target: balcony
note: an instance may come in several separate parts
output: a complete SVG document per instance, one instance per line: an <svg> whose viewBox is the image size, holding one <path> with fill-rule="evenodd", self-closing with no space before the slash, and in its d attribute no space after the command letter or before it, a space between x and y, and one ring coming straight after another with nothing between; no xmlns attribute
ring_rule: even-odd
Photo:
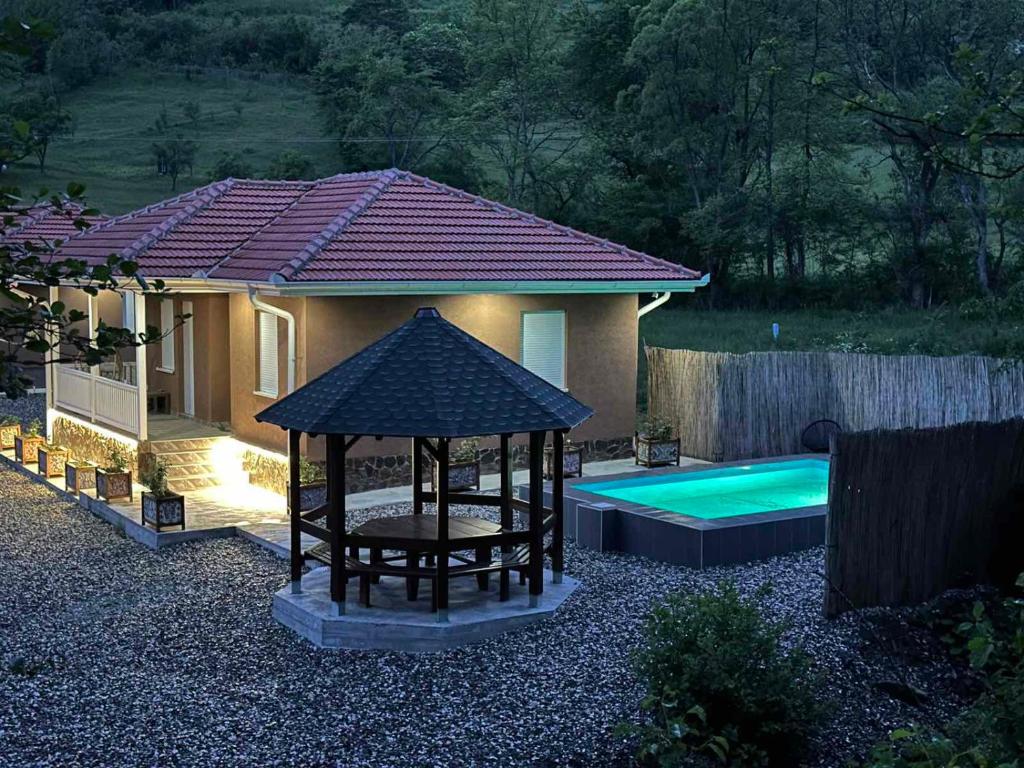
<svg viewBox="0 0 1024 768"><path fill-rule="evenodd" d="M140 396L133 364L128 364L119 370L106 366L91 369L83 369L69 365L56 365L54 403L58 408L80 415L92 421L136 436L140 436Z"/></svg>

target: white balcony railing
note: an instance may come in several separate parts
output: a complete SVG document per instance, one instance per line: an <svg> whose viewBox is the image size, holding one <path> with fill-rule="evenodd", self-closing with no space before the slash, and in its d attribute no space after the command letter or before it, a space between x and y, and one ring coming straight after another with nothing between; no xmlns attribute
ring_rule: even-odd
<svg viewBox="0 0 1024 768"><path fill-rule="evenodd" d="M56 406L80 414L94 421L108 425L135 435L139 435L139 389L133 385L102 376L95 376L88 372L60 364L57 368Z"/></svg>

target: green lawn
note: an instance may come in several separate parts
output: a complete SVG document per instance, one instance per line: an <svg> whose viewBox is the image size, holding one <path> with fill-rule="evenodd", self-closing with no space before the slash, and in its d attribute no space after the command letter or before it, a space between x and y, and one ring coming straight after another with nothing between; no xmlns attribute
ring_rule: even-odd
<svg viewBox="0 0 1024 768"><path fill-rule="evenodd" d="M207 182L208 172L222 151L241 152L257 176L263 175L272 160L285 149L295 149L311 159L319 176L341 171L333 141L322 135L316 101L307 83L300 79L253 80L206 75L188 80L184 75L136 70L92 84L70 93L64 102L76 121L74 135L60 138L51 146L46 173L41 175L28 160L15 165L5 177L5 182L19 186L26 195L43 188L62 191L70 180L86 184L88 201L107 213L120 213L173 196L170 180L156 174L150 148L156 137L151 128L163 106L182 134L199 145L193 176L186 174L178 180L178 193ZM195 129L184 118L181 104L187 100L198 101L203 115Z"/></svg>
<svg viewBox="0 0 1024 768"><path fill-rule="evenodd" d="M933 355L976 354L1003 356L1016 354L1024 340L1024 322L1014 320L997 323L962 319L955 309L922 311L904 310L770 312L766 311L707 311L660 308L647 315L640 321L640 335L649 345L736 353L771 350L810 350ZM772 325L775 321L781 326L778 342L772 338Z"/></svg>

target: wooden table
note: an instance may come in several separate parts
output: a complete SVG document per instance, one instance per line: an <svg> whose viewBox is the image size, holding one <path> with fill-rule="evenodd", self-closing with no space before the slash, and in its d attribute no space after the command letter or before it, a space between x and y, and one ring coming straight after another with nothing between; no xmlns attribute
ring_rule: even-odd
<svg viewBox="0 0 1024 768"><path fill-rule="evenodd" d="M421 556L426 555L430 568L437 550L437 519L435 515L419 514L373 519L353 529L350 534L354 538L363 540L360 545L353 544L351 549L358 551L359 546L369 548L371 564L383 562L383 549L405 551L406 568L418 570ZM475 551L475 563L481 570L475 573L480 590L488 589L488 571L483 569L490 565L493 538L503 532L500 523L473 517L450 517L448 521L449 549L454 551L471 549ZM413 601L418 597L419 576L406 576L407 598ZM360 579L361 600L368 605L368 588L370 579ZM379 581L379 575L372 580Z"/></svg>

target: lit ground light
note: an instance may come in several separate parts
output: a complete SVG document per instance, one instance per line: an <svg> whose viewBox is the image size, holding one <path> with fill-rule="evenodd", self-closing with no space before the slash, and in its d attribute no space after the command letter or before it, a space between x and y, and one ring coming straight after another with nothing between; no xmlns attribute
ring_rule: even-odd
<svg viewBox="0 0 1024 768"><path fill-rule="evenodd" d="M791 640L812 652L834 705L830 721L816 739L810 765L840 766L898 724L944 718L958 704L951 693L956 671L944 662L932 637L901 624L898 616L881 612L870 623L849 617L830 623L820 618L821 550L752 565L700 573L635 558L593 554L567 546L567 570L583 584L554 618L476 646L433 655L318 650L271 620L271 597L287 579L287 564L242 539L211 541L153 553L115 534L113 529L12 472L0 468L0 764L14 766L422 766L627 765L630 747L611 735L616 722L635 717L641 693L630 671L629 654L638 644L646 606L674 590L702 590L725 577L736 579L746 593L769 579L776 584L770 610L792 622ZM909 681L929 693L929 707L921 711L896 702L870 688L870 680L893 677L893 663L901 665ZM894 649L888 641L895 626L901 643Z"/></svg>

